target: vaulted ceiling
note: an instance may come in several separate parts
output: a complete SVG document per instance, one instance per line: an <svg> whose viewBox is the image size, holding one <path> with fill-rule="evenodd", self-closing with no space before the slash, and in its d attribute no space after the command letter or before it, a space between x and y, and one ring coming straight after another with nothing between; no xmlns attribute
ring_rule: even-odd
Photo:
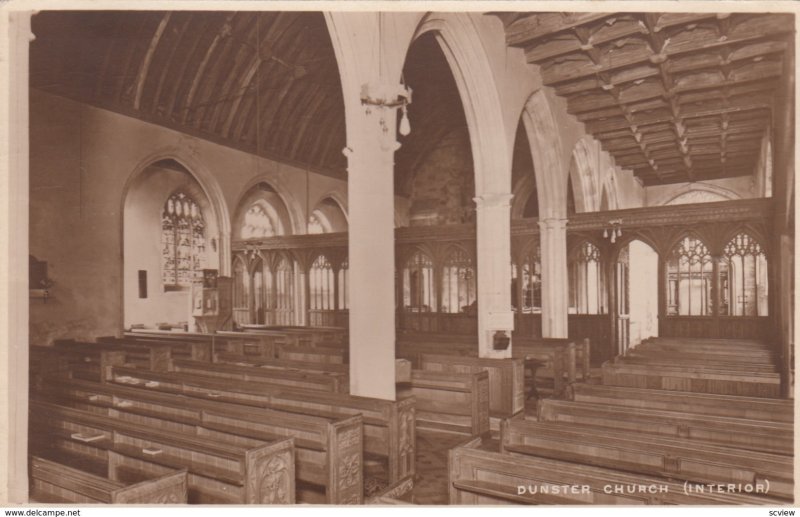
<svg viewBox="0 0 800 517"><path fill-rule="evenodd" d="M540 67L544 83L566 99L569 113L575 115L615 158L617 165L630 169L648 185L692 181L752 174L755 168L763 135L769 131L773 109L786 109L786 101L776 97L787 68L783 56L793 43L794 15L779 14L653 13L495 13L504 23L508 45L524 49L527 61Z"/></svg>
<svg viewBox="0 0 800 517"><path fill-rule="evenodd" d="M79 100L251 152L343 177L346 163L341 151L345 145L344 109L337 64L323 15L319 12L165 12L143 11L58 12L44 11L33 17L33 30L37 37L31 47L31 86Z"/></svg>

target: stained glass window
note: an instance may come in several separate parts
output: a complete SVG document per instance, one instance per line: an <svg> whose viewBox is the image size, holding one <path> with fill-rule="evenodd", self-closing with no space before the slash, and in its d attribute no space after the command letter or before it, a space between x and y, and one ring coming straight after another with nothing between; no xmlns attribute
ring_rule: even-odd
<svg viewBox="0 0 800 517"><path fill-rule="evenodd" d="M720 315L743 316L768 316L768 297L767 288L768 284L766 255L758 242L746 233L739 233L728 242L723 250L723 256L719 263L719 269L721 293L720 300Z"/></svg>
<svg viewBox="0 0 800 517"><path fill-rule="evenodd" d="M667 315L708 315L712 314L713 263L712 258L705 244L700 240L690 235L678 242L671 252L667 261Z"/></svg>
<svg viewBox="0 0 800 517"><path fill-rule="evenodd" d="M176 192L169 197L163 208L161 217L162 225L161 238L162 260L162 282L165 288L174 288L190 286L195 280L201 280L206 258L205 251L206 244L205 229L205 223L200 208L192 198L183 192Z"/></svg>

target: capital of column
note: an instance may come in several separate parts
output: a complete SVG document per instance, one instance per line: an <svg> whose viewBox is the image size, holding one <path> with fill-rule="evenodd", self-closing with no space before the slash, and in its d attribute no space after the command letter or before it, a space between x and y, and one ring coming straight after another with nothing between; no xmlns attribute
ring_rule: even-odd
<svg viewBox="0 0 800 517"><path fill-rule="evenodd" d="M541 231L543 232L547 231L566 230L566 227L568 220L567 218L546 218L538 222Z"/></svg>
<svg viewBox="0 0 800 517"><path fill-rule="evenodd" d="M488 193L473 198L473 200L476 204L476 208L479 210L483 209L502 208L510 207L513 194L505 193Z"/></svg>

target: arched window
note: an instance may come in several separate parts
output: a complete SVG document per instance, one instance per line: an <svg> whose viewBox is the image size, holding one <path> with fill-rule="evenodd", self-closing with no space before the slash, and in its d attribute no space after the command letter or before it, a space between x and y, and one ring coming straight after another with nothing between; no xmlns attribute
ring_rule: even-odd
<svg viewBox="0 0 800 517"><path fill-rule="evenodd" d="M712 305L713 269L712 258L705 244L695 237L687 236L680 241L672 250L667 261L667 315L680 315L703 316L712 314Z"/></svg>
<svg viewBox="0 0 800 517"><path fill-rule="evenodd" d="M592 242L584 241L573 253L569 261L569 312L575 314L606 314L604 291L604 281L601 260L600 251Z"/></svg>
<svg viewBox="0 0 800 517"><path fill-rule="evenodd" d="M237 257L234 261L233 276L233 309L235 322L238 324L246 324L250 323L250 279L244 262Z"/></svg>
<svg viewBox="0 0 800 517"><path fill-rule="evenodd" d="M444 262L442 281L442 302L441 311L448 313L467 312L476 300L476 275L469 255L461 249L456 248L451 251Z"/></svg>
<svg viewBox="0 0 800 517"><path fill-rule="evenodd" d="M310 310L334 310L335 299L334 284L334 274L331 266L325 255L319 255L313 263L309 271Z"/></svg>
<svg viewBox="0 0 800 517"><path fill-rule="evenodd" d="M308 234L315 234L332 233L332 228L330 223L327 219L319 210L315 210L309 215L308 228Z"/></svg>
<svg viewBox="0 0 800 517"><path fill-rule="evenodd" d="M253 203L245 214L240 231L240 238L247 239L271 237L281 233L276 228L276 222L273 214L269 214L267 209L261 203Z"/></svg>
<svg viewBox="0 0 800 517"><path fill-rule="evenodd" d="M766 256L759 243L746 233L739 233L729 241L723 250L723 255L719 263L719 269L721 294L720 299L720 315L743 316L768 316L767 269L767 263Z"/></svg>
<svg viewBox="0 0 800 517"><path fill-rule="evenodd" d="M346 258L341 265L338 274L339 275L338 290L339 303L338 308L341 310L349 309L348 277L349 262Z"/></svg>
<svg viewBox="0 0 800 517"><path fill-rule="evenodd" d="M200 208L192 198L183 192L176 192L168 198L162 210L161 218L162 280L165 290L176 289L190 286L196 280L202 280L202 270L205 265L205 223Z"/></svg>
<svg viewBox="0 0 800 517"><path fill-rule="evenodd" d="M406 310L413 312L430 312L436 310L436 300L434 278L434 271L431 259L423 252L417 250L408 260L403 270L403 303Z"/></svg>

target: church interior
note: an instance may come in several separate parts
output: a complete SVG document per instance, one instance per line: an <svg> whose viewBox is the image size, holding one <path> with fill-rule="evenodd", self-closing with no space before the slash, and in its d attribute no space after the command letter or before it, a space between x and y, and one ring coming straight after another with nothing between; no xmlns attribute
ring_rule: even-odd
<svg viewBox="0 0 800 517"><path fill-rule="evenodd" d="M9 423L7 474L8 498L16 503L429 505L578 504L786 505L794 502L794 208L795 16L779 12L412 12L44 10L1 13L9 43L0 61L15 66L7 91L17 146L10 156L12 219L23 229L10 263L21 279L12 308L3 403Z"/></svg>

